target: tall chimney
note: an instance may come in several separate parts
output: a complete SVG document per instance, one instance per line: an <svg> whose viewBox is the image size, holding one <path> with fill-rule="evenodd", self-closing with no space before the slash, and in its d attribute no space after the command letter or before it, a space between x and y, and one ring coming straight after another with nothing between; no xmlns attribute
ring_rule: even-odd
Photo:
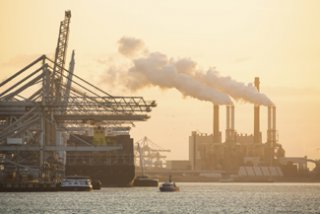
<svg viewBox="0 0 320 214"><path fill-rule="evenodd" d="M254 143L262 143L262 136L260 130L260 106L256 104L254 106ZM255 81L254 82L255 86L259 92L260 90L260 84L259 77L255 77Z"/></svg>
<svg viewBox="0 0 320 214"><path fill-rule="evenodd" d="M235 128L234 127L235 120L234 111L235 111L234 109L234 105L232 105L231 108L231 128L234 132Z"/></svg>
<svg viewBox="0 0 320 214"><path fill-rule="evenodd" d="M268 109L268 123L267 138L267 142L271 144L269 145L275 145L275 144L277 140L277 136L276 138L277 133L276 128L276 107L274 106L269 106Z"/></svg>
<svg viewBox="0 0 320 214"><path fill-rule="evenodd" d="M213 109L213 142L216 143L221 143L221 132L219 130L219 105L214 104Z"/></svg>
<svg viewBox="0 0 320 214"><path fill-rule="evenodd" d="M235 138L234 121L234 107L233 105L230 105L226 106L226 142L232 143L230 142L235 142Z"/></svg>

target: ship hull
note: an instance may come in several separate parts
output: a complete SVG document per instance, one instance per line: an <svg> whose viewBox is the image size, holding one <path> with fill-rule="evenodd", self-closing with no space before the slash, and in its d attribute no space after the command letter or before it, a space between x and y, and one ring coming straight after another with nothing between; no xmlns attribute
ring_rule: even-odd
<svg viewBox="0 0 320 214"><path fill-rule="evenodd" d="M69 166L66 167L66 171L67 175L77 175L75 174L81 175L90 176L92 180L100 180L103 187L114 186L118 187L122 187L131 186L133 180L135 175L134 166L114 165L110 166L104 165L97 165L87 166L80 164L79 165L75 165Z"/></svg>
<svg viewBox="0 0 320 214"><path fill-rule="evenodd" d="M60 189L58 190L63 191L90 191L93 189L89 187L60 187Z"/></svg>
<svg viewBox="0 0 320 214"><path fill-rule="evenodd" d="M84 152L67 152L66 171L66 175L78 175L89 176L93 180L97 180L101 181L102 186L105 187L113 186L118 187L122 187L131 186L133 180L135 176L134 155L133 139L128 135L120 135L116 136L110 136L105 138L106 145L117 145L121 147L121 149L113 151ZM70 138L68 143L77 145L80 143L78 139L80 138L85 141L94 143L94 141L91 137L78 135L76 138ZM97 144L96 147L100 147Z"/></svg>

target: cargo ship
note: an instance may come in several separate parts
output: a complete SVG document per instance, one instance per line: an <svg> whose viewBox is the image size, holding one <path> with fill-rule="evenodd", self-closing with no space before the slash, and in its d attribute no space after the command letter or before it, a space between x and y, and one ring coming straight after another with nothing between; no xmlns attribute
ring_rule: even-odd
<svg viewBox="0 0 320 214"><path fill-rule="evenodd" d="M88 176L93 180L100 180L104 187L114 186L115 187L122 187L131 186L135 176L134 155L134 151L133 140L128 133L120 135L97 137L96 133L94 136L78 135L71 135L68 141L68 145L78 146L79 145L83 145L83 142L88 142L93 144L97 147L104 145L115 146L119 146L119 149L110 151L66 151L66 160L65 171L66 175L79 175Z"/></svg>

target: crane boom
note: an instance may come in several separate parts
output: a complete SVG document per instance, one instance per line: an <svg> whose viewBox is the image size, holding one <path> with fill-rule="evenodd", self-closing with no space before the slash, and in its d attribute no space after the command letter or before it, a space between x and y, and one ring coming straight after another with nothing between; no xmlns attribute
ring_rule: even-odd
<svg viewBox="0 0 320 214"><path fill-rule="evenodd" d="M64 108L65 108L64 110L68 109L67 108L69 98L70 94L72 81L74 69L75 63L74 57L75 53L74 50L73 50L70 63L69 66L69 72L67 81L66 86L65 92L63 100Z"/></svg>
<svg viewBox="0 0 320 214"><path fill-rule="evenodd" d="M65 11L65 16L64 20L60 22L60 26L58 40L55 55L53 71L51 84L51 94L56 98L56 102L61 102L62 100L61 93L62 95L61 87L63 79L64 65L65 65L67 49L69 33L69 28L71 16L71 11L69 10L70 11Z"/></svg>

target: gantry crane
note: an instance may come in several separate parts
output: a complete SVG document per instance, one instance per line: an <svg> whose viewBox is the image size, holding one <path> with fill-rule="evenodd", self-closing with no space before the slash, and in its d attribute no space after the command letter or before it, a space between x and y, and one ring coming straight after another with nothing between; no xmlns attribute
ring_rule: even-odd
<svg viewBox="0 0 320 214"><path fill-rule="evenodd" d="M150 168L163 168L164 160L166 156L160 153L166 152L170 152L171 150L161 148L160 146L156 144L147 137L145 135L145 137L137 141L136 144L135 149L136 153L135 158L136 156L136 163L137 161L138 163L137 158L144 159L139 161L140 165L143 163L145 169Z"/></svg>
<svg viewBox="0 0 320 214"><path fill-rule="evenodd" d="M64 20L60 24L59 36L54 59L53 61L44 54L19 71L0 83L0 150L1 160L11 166L25 169L44 170L46 156L68 151L110 151L122 148L116 146L108 145L97 148L88 142L83 142L83 146L76 146L66 145L65 136L81 131L88 127L92 127L98 124L103 127L127 130L134 121L144 121L149 118L148 114L156 105L155 101L145 101L143 97L123 96L113 96L87 81L74 73L75 55L73 51L68 70L65 66L66 56L71 15L71 11L66 11Z"/></svg>

